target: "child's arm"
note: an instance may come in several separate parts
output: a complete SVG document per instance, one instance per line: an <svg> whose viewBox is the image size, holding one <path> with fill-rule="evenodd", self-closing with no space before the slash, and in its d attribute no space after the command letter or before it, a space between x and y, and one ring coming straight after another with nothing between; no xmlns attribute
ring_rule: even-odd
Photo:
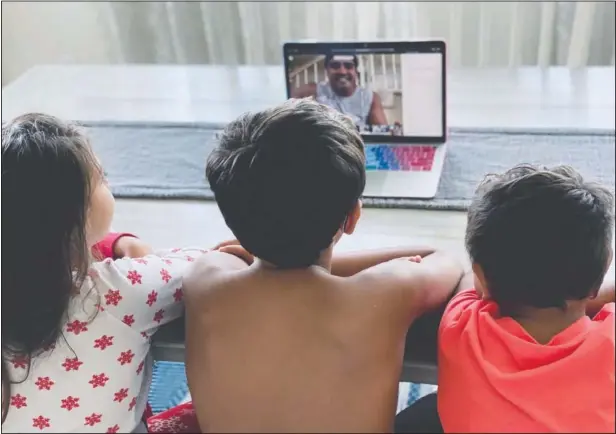
<svg viewBox="0 0 616 434"><path fill-rule="evenodd" d="M183 279L183 283L184 289L190 298L192 293L200 293L205 283L209 285L215 282L219 282L229 276L229 272L234 272L247 269L254 259L248 252L239 245L232 245L230 244L211 251L206 255L202 255L187 272Z"/></svg>
<svg viewBox="0 0 616 434"><path fill-rule="evenodd" d="M414 247L401 247L352 252L348 253L334 254L331 265L331 273L336 276L343 277L349 277L369 268L388 261L399 258L420 256L422 258L430 254L434 253L435 249L424 246L416 246ZM213 249L232 254L242 258L246 262L251 263L253 259L251 255L242 248L238 240L234 239L217 244ZM219 265L225 266L225 263ZM208 257L208 260L213 257Z"/></svg>
<svg viewBox="0 0 616 434"><path fill-rule="evenodd" d="M92 253L97 260L102 260L107 258L116 259L127 257L132 258L139 258L153 253L153 249L134 235L129 233L124 233L110 232L105 238L92 247Z"/></svg>
<svg viewBox="0 0 616 434"><path fill-rule="evenodd" d="M201 257L191 269L185 278L190 280L201 277L210 276L219 272L238 271L247 268L253 260L252 256L240 246L229 246L214 250L209 252L207 256Z"/></svg>
<svg viewBox="0 0 616 434"><path fill-rule="evenodd" d="M384 249L379 249L338 254L334 254L331 265L331 274L342 277L349 277L369 268L398 258L413 257L417 256L424 257L434 253L435 249L423 246L403 248L403 247Z"/></svg>
<svg viewBox="0 0 616 434"><path fill-rule="evenodd" d="M455 290L455 295L463 291L470 289L474 289L475 285L475 278L474 273L469 263L469 266L464 268L463 274Z"/></svg>
<svg viewBox="0 0 616 434"><path fill-rule="evenodd" d="M160 326L180 317L183 311L182 277L188 268L205 250L196 248L192 249L175 249L162 256L149 254L141 258L131 258L127 256L115 260L108 258L91 266L90 277L93 281L100 297L100 309L116 317L137 332L149 336ZM114 250L113 255L118 256L119 251Z"/></svg>
<svg viewBox="0 0 616 434"><path fill-rule="evenodd" d="M587 315L592 317L596 315L601 309L605 304L615 302L616 295L615 292L615 282L614 275L612 274L610 275L606 275L602 284L598 292L597 297L589 301L586 308Z"/></svg>
<svg viewBox="0 0 616 434"><path fill-rule="evenodd" d="M461 263L446 253L438 251L423 258L421 262L416 263L406 259L396 259L376 266L359 273L353 277L361 281L361 286L377 287L380 294L390 300L393 306L401 307L402 311L411 316L417 316L427 311L438 307L446 302L458 286L465 270Z"/></svg>

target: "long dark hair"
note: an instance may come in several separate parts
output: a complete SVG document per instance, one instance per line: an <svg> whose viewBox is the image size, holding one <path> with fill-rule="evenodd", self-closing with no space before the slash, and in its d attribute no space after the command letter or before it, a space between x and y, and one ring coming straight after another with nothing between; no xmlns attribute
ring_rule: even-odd
<svg viewBox="0 0 616 434"><path fill-rule="evenodd" d="M24 381L28 374L20 380L8 378L7 362L18 358L27 362L29 371L32 358L57 341L62 334L63 321L72 295L77 292L85 280L90 262L90 256L86 234L87 219L93 176L99 167L84 133L76 126L44 114L25 114L2 126L2 176L1 180L3 249L1 281L2 295L1 335L2 361L2 423L8 412L11 382Z"/></svg>

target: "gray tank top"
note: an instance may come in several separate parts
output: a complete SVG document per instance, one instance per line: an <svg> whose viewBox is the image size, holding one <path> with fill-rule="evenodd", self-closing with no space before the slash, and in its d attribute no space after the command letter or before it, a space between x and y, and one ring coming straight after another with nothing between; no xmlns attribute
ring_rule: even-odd
<svg viewBox="0 0 616 434"><path fill-rule="evenodd" d="M374 93L368 88L357 87L355 91L351 96L343 97L335 94L328 82L318 82L316 89L316 99L318 102L331 107L351 117L357 126L361 128L367 124Z"/></svg>

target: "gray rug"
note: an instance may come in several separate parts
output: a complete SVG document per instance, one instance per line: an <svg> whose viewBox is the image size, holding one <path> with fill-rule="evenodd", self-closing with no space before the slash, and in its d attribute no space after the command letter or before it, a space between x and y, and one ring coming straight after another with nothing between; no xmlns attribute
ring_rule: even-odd
<svg viewBox="0 0 616 434"><path fill-rule="evenodd" d="M599 181L613 188L615 181L615 142L614 131L538 130L473 130L453 129L450 134L445 164L436 198L429 200L394 198L364 198L364 204L369 207L462 210L466 209L476 186L486 173L503 171L517 163L537 163L547 165L563 163L572 165L588 178ZM87 125L96 151L105 167L115 197L132 198L213 199L213 194L208 188L204 173L205 161L214 144L215 132L221 128L217 125L125 124L98 123Z"/></svg>

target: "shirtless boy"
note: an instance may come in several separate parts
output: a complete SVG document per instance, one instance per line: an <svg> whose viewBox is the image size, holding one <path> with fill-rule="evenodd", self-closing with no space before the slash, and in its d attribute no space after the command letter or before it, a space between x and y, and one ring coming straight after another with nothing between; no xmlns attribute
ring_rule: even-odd
<svg viewBox="0 0 616 434"><path fill-rule="evenodd" d="M207 165L207 177L226 222L245 250L254 256L254 261L220 251L203 256L184 280L187 316L187 373L193 402L202 432L392 432L407 329L419 315L446 302L464 273L460 264L446 255L425 249L405 249L332 257L333 247L343 234L352 234L361 214L360 198L365 182L363 143L352 122L336 111L309 100L291 100L278 107L245 115L228 125ZM408 257L423 256L419 263Z"/></svg>

